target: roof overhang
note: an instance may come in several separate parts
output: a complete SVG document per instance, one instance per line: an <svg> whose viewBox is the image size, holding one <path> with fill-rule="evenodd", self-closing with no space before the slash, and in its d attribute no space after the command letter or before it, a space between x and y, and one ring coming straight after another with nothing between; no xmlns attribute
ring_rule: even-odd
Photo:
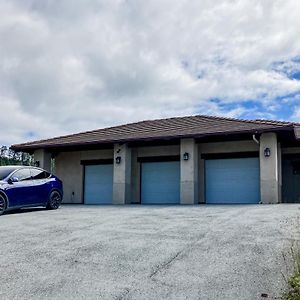
<svg viewBox="0 0 300 300"><path fill-rule="evenodd" d="M159 142L174 141L179 140L183 138L194 138L199 141L204 140L208 138L212 139L215 138L226 137L229 139L231 137L236 139L236 136L240 136L252 134L260 134L268 132L295 132L294 126L290 125L284 126L275 126L271 128L267 128L250 130L237 130L227 131L211 132L199 134L190 134L163 136L157 136L141 138L128 138L114 139L103 141L91 140L91 141L63 143L52 143L50 144L46 142L44 144L42 141L38 143L36 142L21 144L16 144L11 146L11 150L32 153L36 150L41 149L45 149L51 152L56 152L72 150L108 149L112 148L114 144L118 144L138 142L149 142L154 141ZM295 137L298 140L300 140L300 126L299 129L299 138L297 138L295 133Z"/></svg>

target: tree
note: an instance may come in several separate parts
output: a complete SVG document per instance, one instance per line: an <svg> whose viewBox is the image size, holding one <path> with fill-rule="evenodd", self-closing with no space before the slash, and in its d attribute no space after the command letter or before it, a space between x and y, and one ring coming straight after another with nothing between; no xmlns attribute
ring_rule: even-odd
<svg viewBox="0 0 300 300"><path fill-rule="evenodd" d="M28 153L22 152L17 152L11 149L4 145L0 147L0 164L1 166L6 165L33 165L33 156Z"/></svg>

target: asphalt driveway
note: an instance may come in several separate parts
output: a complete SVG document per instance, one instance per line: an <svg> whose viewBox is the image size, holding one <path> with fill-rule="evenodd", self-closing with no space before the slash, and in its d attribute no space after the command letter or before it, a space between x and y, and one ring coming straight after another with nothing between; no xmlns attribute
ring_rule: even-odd
<svg viewBox="0 0 300 300"><path fill-rule="evenodd" d="M103 207L65 206L56 211L37 210L24 213L7 214L0 217L0 299L211 299L261 299L261 293L268 294L268 299L273 299L279 295L284 285L283 275L290 273L290 261L281 254L289 251L293 239L299 238L299 226L300 205L254 205L248 206L110 206Z"/></svg>

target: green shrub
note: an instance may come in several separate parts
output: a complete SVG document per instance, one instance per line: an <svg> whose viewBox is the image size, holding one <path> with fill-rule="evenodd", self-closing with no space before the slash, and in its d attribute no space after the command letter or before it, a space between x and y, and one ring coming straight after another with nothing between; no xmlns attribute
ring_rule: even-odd
<svg viewBox="0 0 300 300"><path fill-rule="evenodd" d="M289 287L289 292L282 298L285 300L300 300L300 252L299 252L295 255L293 255L293 256L295 263L295 270L294 274L290 277L288 281Z"/></svg>

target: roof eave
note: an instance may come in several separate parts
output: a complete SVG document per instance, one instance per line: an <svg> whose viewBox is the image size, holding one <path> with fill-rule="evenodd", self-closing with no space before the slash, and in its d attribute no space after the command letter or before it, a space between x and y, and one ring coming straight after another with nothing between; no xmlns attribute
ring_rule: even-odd
<svg viewBox="0 0 300 300"><path fill-rule="evenodd" d="M285 126L281 126L270 128L266 128L246 130L241 130L224 132L224 131L210 133L200 134L190 134L163 136L139 138L133 138L115 139L104 141L96 141L82 142L68 143L60 144L62 143L52 144L42 144L38 145L24 144L16 144L11 146L11 149L15 151L32 152L39 149L49 149L47 150L56 149L62 149L70 147L85 146L107 145L111 144L122 143L145 141L164 140L171 140L185 138L195 138L199 139L208 137L209 136L218 136L222 135L227 136L239 134L250 134L248 133L257 134L265 133L267 132L290 131L294 130L294 126L289 125ZM299 140L296 136L295 134L296 140Z"/></svg>

